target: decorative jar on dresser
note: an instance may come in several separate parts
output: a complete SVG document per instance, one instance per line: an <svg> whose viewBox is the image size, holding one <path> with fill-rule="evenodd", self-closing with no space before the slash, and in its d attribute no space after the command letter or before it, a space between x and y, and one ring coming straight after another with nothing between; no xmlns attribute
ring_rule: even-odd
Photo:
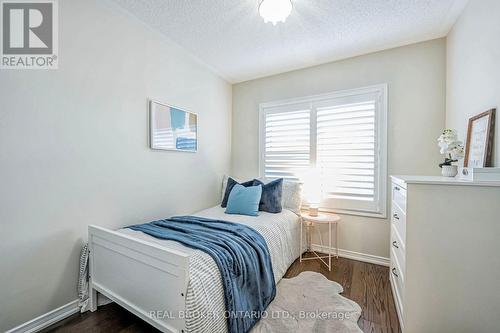
<svg viewBox="0 0 500 333"><path fill-rule="evenodd" d="M391 230L390 245L390 283L403 333L490 332L500 332L498 321L500 310L500 182L479 182L463 181L448 177L416 176L392 176Z"/></svg>

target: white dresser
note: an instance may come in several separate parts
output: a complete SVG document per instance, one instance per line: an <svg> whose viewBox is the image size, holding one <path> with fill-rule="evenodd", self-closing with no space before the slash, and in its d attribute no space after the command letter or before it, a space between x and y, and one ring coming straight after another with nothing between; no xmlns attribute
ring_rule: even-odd
<svg viewBox="0 0 500 333"><path fill-rule="evenodd" d="M500 332L500 325L497 320L500 314L500 183L478 183L466 182L444 177L408 176L392 176L392 185L390 259L390 280L393 294L402 329L404 333L489 332Z"/></svg>

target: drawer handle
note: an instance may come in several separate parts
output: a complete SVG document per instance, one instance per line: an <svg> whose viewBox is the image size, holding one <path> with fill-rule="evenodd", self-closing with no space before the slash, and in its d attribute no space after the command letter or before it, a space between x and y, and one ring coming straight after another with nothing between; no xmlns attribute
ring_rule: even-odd
<svg viewBox="0 0 500 333"><path fill-rule="evenodd" d="M395 219L399 220L399 217L397 213L394 213L393 216Z"/></svg>
<svg viewBox="0 0 500 333"><path fill-rule="evenodd" d="M400 191L400 188L397 186L396 186L393 188L397 191Z"/></svg>
<svg viewBox="0 0 500 333"><path fill-rule="evenodd" d="M399 276L396 272L396 268L392 268L392 270L391 271L394 276L399 277Z"/></svg>
<svg viewBox="0 0 500 333"><path fill-rule="evenodd" d="M393 241L392 243L393 247L397 248L398 250L399 248L399 246L398 246L396 241Z"/></svg>

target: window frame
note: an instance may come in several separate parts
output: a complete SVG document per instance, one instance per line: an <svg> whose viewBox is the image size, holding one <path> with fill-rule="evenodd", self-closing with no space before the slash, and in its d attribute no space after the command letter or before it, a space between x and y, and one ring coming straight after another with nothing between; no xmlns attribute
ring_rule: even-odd
<svg viewBox="0 0 500 333"><path fill-rule="evenodd" d="M285 109L298 104L305 105L309 104L311 116L310 123L310 165L314 166L316 162L317 150L316 144L317 136L317 109L313 105L326 100L342 98L367 94L375 94L378 96L377 105L375 112L376 145L375 154L375 164L377 164L375 186L376 198L378 198L376 208L369 211L362 209L348 209L325 207L320 207L321 211L360 216L366 216L380 218L387 218L387 193L388 135L387 131L388 107L388 88L386 83L366 87L337 91L328 93L261 103L259 105L259 173L260 177L265 177L265 117L267 113L271 113L279 109ZM307 204L303 204L302 207L307 209Z"/></svg>

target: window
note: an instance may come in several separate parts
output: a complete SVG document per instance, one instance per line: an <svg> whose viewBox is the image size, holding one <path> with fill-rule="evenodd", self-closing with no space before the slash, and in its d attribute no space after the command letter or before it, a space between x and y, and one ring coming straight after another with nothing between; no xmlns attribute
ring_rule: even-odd
<svg viewBox="0 0 500 333"><path fill-rule="evenodd" d="M298 182L301 173L312 167L316 167L320 170L321 190L323 200L320 207L324 210L363 215L385 217L386 213L387 105L387 89L385 84L370 87L289 100L260 104L260 175L270 179L283 178Z"/></svg>

